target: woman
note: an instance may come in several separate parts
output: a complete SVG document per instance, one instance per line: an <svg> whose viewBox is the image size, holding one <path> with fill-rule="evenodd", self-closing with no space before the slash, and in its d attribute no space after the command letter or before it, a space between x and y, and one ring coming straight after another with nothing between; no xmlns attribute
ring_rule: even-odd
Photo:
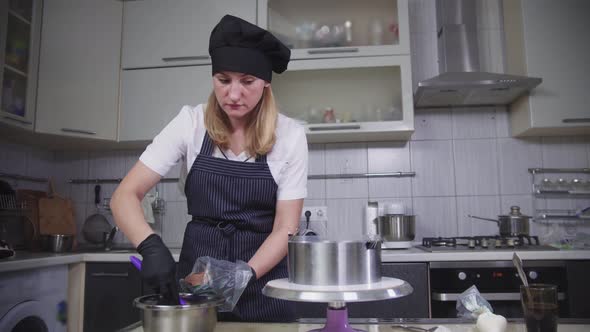
<svg viewBox="0 0 590 332"><path fill-rule="evenodd" d="M237 17L226 15L211 32L209 51L212 60L213 90L206 105L191 107L185 106L144 151L139 160L123 180L112 197L111 206L117 224L136 247L143 258L142 276L162 294L177 302L175 263L170 252L145 221L140 206L141 198L183 157L188 165L185 189L189 214L193 217L186 227L178 268L178 276L183 277L190 273L197 258L207 256L231 262L238 260L246 261L253 273L253 278L239 300L232 316L221 318L251 321L286 321L295 318L290 302L267 298L261 294L261 289L270 280L287 277L286 259L288 235L296 231L306 191L307 173L307 144L303 128L291 119L278 113L271 89L272 71L280 73L286 70L290 55L290 50L270 33Z"/></svg>

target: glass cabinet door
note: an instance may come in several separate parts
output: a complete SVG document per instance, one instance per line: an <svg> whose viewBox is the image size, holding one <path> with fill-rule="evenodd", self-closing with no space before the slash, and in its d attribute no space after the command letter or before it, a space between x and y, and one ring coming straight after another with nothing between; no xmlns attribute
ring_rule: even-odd
<svg viewBox="0 0 590 332"><path fill-rule="evenodd" d="M266 24L268 29L293 50L292 59L307 58L353 56L404 54L409 54L407 0L301 0L297 1L283 0L267 0Z"/></svg>
<svg viewBox="0 0 590 332"><path fill-rule="evenodd" d="M33 59L34 55L34 37L37 26L34 22L35 16L35 10L40 8L39 2L31 0L9 0L0 5L0 13L3 23L0 29L0 36L3 40L0 44L1 53L0 76L1 88L0 92L2 120L16 121L21 124L31 125L32 115L34 104L31 99L34 95L33 85L35 84L35 71L37 59Z"/></svg>

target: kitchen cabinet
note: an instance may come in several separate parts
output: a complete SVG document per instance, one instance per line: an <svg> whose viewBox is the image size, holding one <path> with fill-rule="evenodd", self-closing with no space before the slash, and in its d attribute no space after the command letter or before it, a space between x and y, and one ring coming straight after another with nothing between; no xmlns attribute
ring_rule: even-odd
<svg viewBox="0 0 590 332"><path fill-rule="evenodd" d="M179 112L183 105L195 105L207 102L208 97L212 90L211 65L199 66L180 67L170 68L158 68L138 70L126 70L122 72L122 90L120 113L120 126L119 141L151 141Z"/></svg>
<svg viewBox="0 0 590 332"><path fill-rule="evenodd" d="M273 77L272 87L282 113L298 120L305 125L308 143L364 141L408 140L414 128L410 56L376 56L374 57L357 57L333 59L316 59L292 61L287 72Z"/></svg>
<svg viewBox="0 0 590 332"><path fill-rule="evenodd" d="M408 0L372 0L360 2L355 0L324 0L320 2L312 0L291 1L287 0L260 0L259 5L259 25L268 29L292 49L292 59L330 58L383 55L410 55L408 12Z"/></svg>
<svg viewBox="0 0 590 332"><path fill-rule="evenodd" d="M144 1L124 1L123 37L122 46L122 67L126 69L133 68L161 67L202 64L211 64L208 52L209 38L212 29L225 14L231 14L256 24L256 0L207 0L203 1L185 0L148 0Z"/></svg>
<svg viewBox="0 0 590 332"><path fill-rule="evenodd" d="M587 135L590 130L590 99L586 85L590 64L587 59L590 54L590 44L586 36L590 28L590 22L587 18L590 8L590 2L583 0L572 0L564 3L547 0L504 0L504 25L506 45L507 72L543 78L541 85L531 92L529 98L522 98L510 107L510 117L512 134L516 136L560 135L581 134Z"/></svg>
<svg viewBox="0 0 590 332"><path fill-rule="evenodd" d="M122 328L140 320L140 314L138 309L134 308L132 303L134 299L142 295L142 282L138 271L129 263L87 263L86 268L84 306L84 332L105 331L114 331Z"/></svg>
<svg viewBox="0 0 590 332"><path fill-rule="evenodd" d="M39 54L39 43L43 2L39 0L21 1L12 0L0 2L0 122L27 129L32 130L34 126L35 110L35 98L37 86L37 73Z"/></svg>
<svg viewBox="0 0 590 332"><path fill-rule="evenodd" d="M347 303L348 310L350 318L381 318L385 319L400 318L429 318L429 296L428 263L382 263L382 275L386 277L395 277L409 282L414 289L413 293L405 297L389 300L353 303ZM296 309L299 318L326 318L327 303L318 303L296 302Z"/></svg>
<svg viewBox="0 0 590 332"><path fill-rule="evenodd" d="M43 9L43 21L41 39L36 124L35 128L36 132L116 141L118 116L119 80L123 3L119 1L67 0L52 0L45 2Z"/></svg>

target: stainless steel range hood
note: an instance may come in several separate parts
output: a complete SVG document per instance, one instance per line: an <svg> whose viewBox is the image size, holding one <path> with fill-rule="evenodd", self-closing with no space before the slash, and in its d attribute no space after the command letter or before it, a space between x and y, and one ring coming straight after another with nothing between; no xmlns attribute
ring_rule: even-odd
<svg viewBox="0 0 590 332"><path fill-rule="evenodd" d="M420 82L414 96L415 107L439 107L485 105L504 105L509 104L541 83L542 79L538 78L486 72L480 70L477 34L476 1L470 0L437 0L436 4L438 35L438 51L440 75Z"/></svg>

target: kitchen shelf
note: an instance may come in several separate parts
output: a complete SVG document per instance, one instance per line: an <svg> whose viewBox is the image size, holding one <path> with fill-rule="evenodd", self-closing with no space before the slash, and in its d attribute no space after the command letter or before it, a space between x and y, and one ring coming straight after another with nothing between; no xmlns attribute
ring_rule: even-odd
<svg viewBox="0 0 590 332"><path fill-rule="evenodd" d="M581 173L590 174L590 168L529 168L528 170L530 174L549 173Z"/></svg>

